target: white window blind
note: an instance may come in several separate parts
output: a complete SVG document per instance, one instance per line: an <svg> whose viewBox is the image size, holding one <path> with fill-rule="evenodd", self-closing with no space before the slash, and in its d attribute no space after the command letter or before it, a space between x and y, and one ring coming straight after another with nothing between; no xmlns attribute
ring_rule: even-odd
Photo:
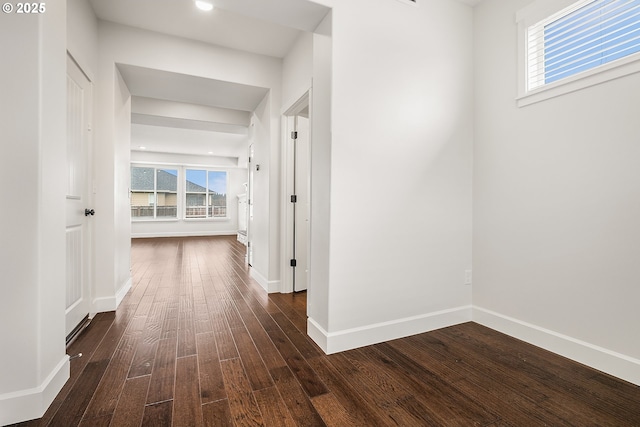
<svg viewBox="0 0 640 427"><path fill-rule="evenodd" d="M640 0L583 0L527 28L527 55L526 59L527 79L527 91L531 91L549 84L640 52Z"/></svg>

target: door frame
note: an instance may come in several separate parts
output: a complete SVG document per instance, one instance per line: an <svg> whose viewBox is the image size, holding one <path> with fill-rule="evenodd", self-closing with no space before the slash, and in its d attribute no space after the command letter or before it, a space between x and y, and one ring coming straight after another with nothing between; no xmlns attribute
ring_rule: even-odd
<svg viewBox="0 0 640 427"><path fill-rule="evenodd" d="M292 194L294 174L294 152L291 142L291 133L295 128L295 117L305 109L309 108L309 145L311 145L311 129L313 125L312 98L312 89L309 89L282 113L281 125L282 133L281 150L282 156L281 227L281 276L280 293L294 293L293 277L290 262L293 257L293 249L290 243L294 240L293 213L294 205L289 198ZM309 233L307 241L308 271L312 268L310 260L311 237ZM309 287L309 280L310 274L307 274L307 287ZM310 186L311 175L309 175Z"/></svg>

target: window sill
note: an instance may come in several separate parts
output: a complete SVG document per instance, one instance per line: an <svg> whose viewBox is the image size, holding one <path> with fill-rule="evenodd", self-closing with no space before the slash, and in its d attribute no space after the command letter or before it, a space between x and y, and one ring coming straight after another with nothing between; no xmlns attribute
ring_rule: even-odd
<svg viewBox="0 0 640 427"><path fill-rule="evenodd" d="M137 223L148 222L177 222L180 220L177 218L131 218L131 222Z"/></svg>
<svg viewBox="0 0 640 427"><path fill-rule="evenodd" d="M640 54L636 54L585 72L542 87L533 91L522 94L516 98L517 106L522 107L576 91L622 77L632 74L640 72Z"/></svg>
<svg viewBox="0 0 640 427"><path fill-rule="evenodd" d="M228 217L217 217L213 218L184 218L183 221L188 222L219 222L228 221L231 219Z"/></svg>

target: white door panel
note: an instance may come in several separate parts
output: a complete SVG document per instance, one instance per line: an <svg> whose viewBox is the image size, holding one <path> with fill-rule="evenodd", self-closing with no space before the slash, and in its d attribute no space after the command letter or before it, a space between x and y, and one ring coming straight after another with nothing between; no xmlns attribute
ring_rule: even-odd
<svg viewBox="0 0 640 427"><path fill-rule="evenodd" d="M89 188L90 184L90 132L91 84L72 59L68 57L67 70L67 168L66 225L66 331L67 337L81 321L90 313L90 272L91 248L89 223L91 216L84 213L91 205Z"/></svg>
<svg viewBox="0 0 640 427"><path fill-rule="evenodd" d="M309 252L309 214L310 210L309 193L309 119L302 116L296 116L296 128L297 136L294 153L295 159L294 173L296 201L294 205L294 242L296 265L294 269L294 291L299 291L306 290L308 286Z"/></svg>

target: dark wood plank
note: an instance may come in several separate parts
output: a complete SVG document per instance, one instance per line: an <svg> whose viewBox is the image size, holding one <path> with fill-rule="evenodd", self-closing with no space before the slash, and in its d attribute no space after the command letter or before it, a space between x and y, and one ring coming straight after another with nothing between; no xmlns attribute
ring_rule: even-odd
<svg viewBox="0 0 640 427"><path fill-rule="evenodd" d="M89 362L65 400L49 423L52 426L77 426L80 422L85 411L107 368L109 360L101 360L99 361Z"/></svg>
<svg viewBox="0 0 640 427"><path fill-rule="evenodd" d="M291 372L287 366L282 368L277 368L271 371L275 383L288 409L298 426L325 426L325 424L299 383Z"/></svg>
<svg viewBox="0 0 640 427"><path fill-rule="evenodd" d="M417 404L414 396L385 373L372 372L366 367L354 362L354 355L358 350L331 355L329 361L339 371L341 375L355 387L380 418L384 419L384 424L397 425L444 425L448 417L437 413L424 406L420 407L420 411L413 410Z"/></svg>
<svg viewBox="0 0 640 427"><path fill-rule="evenodd" d="M144 412L146 398L150 380L150 375L127 379L115 410L112 421L112 426L125 427L140 427Z"/></svg>
<svg viewBox="0 0 640 427"><path fill-rule="evenodd" d="M197 347L197 355L199 367L200 396L202 404L218 401L227 397L219 359L216 347L215 334L211 332L207 333L196 335Z"/></svg>
<svg viewBox="0 0 640 427"><path fill-rule="evenodd" d="M164 339L159 341L158 348L151 376L147 400L147 404L155 403L173 399L175 375L176 353L177 342L175 338Z"/></svg>
<svg viewBox="0 0 640 427"><path fill-rule="evenodd" d="M204 423L205 427L234 427L234 423L232 418L231 413L227 399L217 401L202 405Z"/></svg>
<svg viewBox="0 0 640 427"><path fill-rule="evenodd" d="M538 406L558 415L567 422L585 425L592 423L599 425L607 425L613 417L609 414L596 411L593 407L586 405L574 396L570 400L564 397L562 382L543 369L525 362L517 357L513 357L513 353L509 352L509 354L494 350L489 350L486 344L480 345L475 345L449 331L432 331L431 336L441 339L453 338L448 343L449 347L457 350L459 354L468 353L468 348L473 348L475 357L485 366L489 366L493 368L487 375L500 370L506 371L511 379L519 381L528 388L536 390L544 390L545 398L537 402Z"/></svg>
<svg viewBox="0 0 640 427"><path fill-rule="evenodd" d="M264 426L263 420L249 382L243 369L239 358L221 361L221 366L228 396L230 410L235 424L238 426Z"/></svg>
<svg viewBox="0 0 640 427"><path fill-rule="evenodd" d="M287 408L276 387L270 387L255 392L254 394L257 402L262 414L264 421L266 427L297 427L298 425L292 417Z"/></svg>
<svg viewBox="0 0 640 427"><path fill-rule="evenodd" d="M200 393L197 358L196 356L190 356L177 359L176 369L175 392L172 427L199 427L203 426L203 418L200 400Z"/></svg>
<svg viewBox="0 0 640 427"><path fill-rule="evenodd" d="M549 377L557 384L559 393L570 393L576 398L593 408L612 417L617 417L620 410L626 407L636 407L640 409L640 396L633 392L637 387L625 382L616 381L617 387L611 387L611 377L600 372L524 342L502 334L497 334L489 329L477 324L470 323L454 328L448 328L442 332L456 337L458 341L473 343L474 347L482 348L484 353L488 350L497 351L511 363L523 364L529 367L533 367L534 376L543 382ZM629 422L640 425L640 410L630 418L626 416L619 422Z"/></svg>
<svg viewBox="0 0 640 427"><path fill-rule="evenodd" d="M322 354L322 350L314 343L311 340L306 334L306 332L303 334L289 319L289 318L282 313L277 313L272 315L272 316L279 326L296 348L302 355L303 357L308 358L316 357Z"/></svg>
<svg viewBox="0 0 640 427"><path fill-rule="evenodd" d="M441 353L434 348L425 348L419 347L413 343L412 339L403 339L387 343L376 345L376 348L386 353L383 346L391 346L428 371L432 371L436 375L454 386L464 394L475 400L500 413L502 417L512 420L517 425L524 425L532 423L542 425L563 425L564 421L558 417L537 406L536 402L522 394L523 389L500 381L499 374L489 376L479 373L479 369L453 356L448 356ZM495 384L500 384L499 388Z"/></svg>
<svg viewBox="0 0 640 427"><path fill-rule="evenodd" d="M263 326L245 300L235 300L236 307L256 347L259 349L260 355L267 369L271 369L286 366L286 363L280 353L271 340ZM267 316L273 321L267 313L262 310L263 315ZM249 300L254 297L248 296Z"/></svg>
<svg viewBox="0 0 640 427"><path fill-rule="evenodd" d="M112 415L106 415L101 417L86 419L88 418L83 418L78 427L110 427L112 420Z"/></svg>
<svg viewBox="0 0 640 427"><path fill-rule="evenodd" d="M144 427L172 427L172 416L173 400L163 402L145 406L144 411L143 420L141 426Z"/></svg>
<svg viewBox="0 0 640 427"><path fill-rule="evenodd" d="M297 350L283 331L278 329L267 332L278 350L282 355L287 364L309 396L314 397L328 392L328 390L301 354Z"/></svg>
<svg viewBox="0 0 640 427"><path fill-rule="evenodd" d="M116 350L102 379L84 416L87 418L96 418L105 415L110 415L114 412L133 359L135 346L139 337L138 334L125 334L121 342Z"/></svg>
<svg viewBox="0 0 640 427"><path fill-rule="evenodd" d="M389 346L366 347L350 353L351 358L365 369L378 376L387 375L387 383L392 381L409 392L411 397L415 397L415 401L411 398L402 400L400 406L418 418L422 412L429 411L434 417L443 418L446 424L459 423L485 425L499 420L500 416L479 404L455 387L432 372L425 369L413 360Z"/></svg>
<svg viewBox="0 0 640 427"><path fill-rule="evenodd" d="M378 412L376 407L362 396L359 390L342 375L329 360L329 358L324 357L311 359L309 362L315 371L340 404L344 409L337 408L339 412L332 415L345 420L345 426L351 425L358 426L364 425L379 426L387 425L387 418L385 414ZM315 402L325 395L321 395L310 398L314 403L314 407L318 408ZM317 411L321 414L328 409L320 407Z"/></svg>
<svg viewBox="0 0 640 427"><path fill-rule="evenodd" d="M260 355L249 334L243 326L242 328L232 329L232 334L246 373L253 390L260 390L269 387L273 385L269 372L265 366Z"/></svg>

